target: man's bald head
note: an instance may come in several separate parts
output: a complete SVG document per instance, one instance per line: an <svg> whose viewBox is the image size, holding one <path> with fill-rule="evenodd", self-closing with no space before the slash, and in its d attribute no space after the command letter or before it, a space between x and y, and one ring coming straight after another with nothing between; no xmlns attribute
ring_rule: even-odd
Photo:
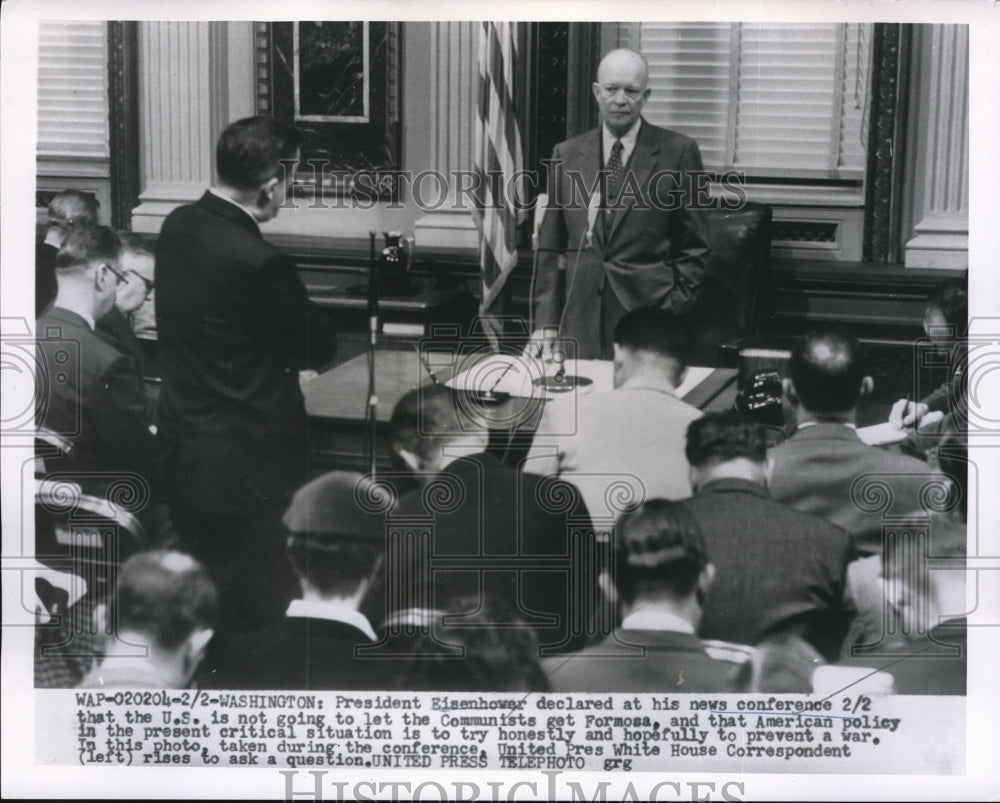
<svg viewBox="0 0 1000 803"><path fill-rule="evenodd" d="M630 49L621 48L610 51L599 64L596 81L592 86L600 111L601 120L615 136L622 136L635 124L649 95L648 80L648 64L642 55Z"/></svg>
<svg viewBox="0 0 1000 803"><path fill-rule="evenodd" d="M627 73L633 76L640 82L644 90L648 84L648 76L649 72L648 63L644 56L633 50L626 48L619 48L610 51L603 57L598 67L597 77L598 83L603 83L605 78L615 77L623 73Z"/></svg>
<svg viewBox="0 0 1000 803"><path fill-rule="evenodd" d="M833 414L853 411L857 405L867 381L860 345L853 335L841 329L833 329L809 334L800 340L792 355L789 368L789 377L802 407L813 413L826 413Z"/></svg>

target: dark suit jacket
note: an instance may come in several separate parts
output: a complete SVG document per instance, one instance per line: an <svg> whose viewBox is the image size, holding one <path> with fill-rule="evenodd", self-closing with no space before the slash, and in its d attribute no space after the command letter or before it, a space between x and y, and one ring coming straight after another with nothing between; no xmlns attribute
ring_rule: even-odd
<svg viewBox="0 0 1000 803"><path fill-rule="evenodd" d="M561 325L560 337L577 339L579 358L600 357L601 290L605 280L626 310L650 304L683 314L691 311L704 278L708 248L708 228L703 214L691 210L693 176L704 168L696 141L642 121L623 181L621 209L615 211L607 227L598 219L592 248L586 246L589 197L602 166L601 127L555 146L548 177L549 209L539 232L539 256L535 298L537 327ZM557 264L562 253L567 254L566 299L560 298Z"/></svg>
<svg viewBox="0 0 1000 803"><path fill-rule="evenodd" d="M585 505L565 482L518 471L485 453L454 460L429 485L402 496L389 518L389 530L403 534L402 545L415 549L426 532L431 553L424 558L417 552L387 553L384 572L370 593L364 609L371 621L382 621L385 613L414 607L453 611L456 600L488 594L502 608L516 612L520 619L535 627L541 645L581 645L597 602L597 586L593 552L578 552L578 560L570 564L571 549L577 536L581 545L594 534ZM491 561L503 563L495 569L486 565ZM425 569L432 557L439 565ZM398 590L400 578L405 578L405 588ZM386 582L393 596L386 598ZM561 565L553 566L553 559L561 560Z"/></svg>
<svg viewBox="0 0 1000 803"><path fill-rule="evenodd" d="M153 461L154 442L145 413L145 398L132 360L99 337L79 314L51 305L37 321L38 354L45 367L45 397L37 418L39 425L69 438L74 444L74 459L62 467L73 470L138 473L154 486Z"/></svg>
<svg viewBox="0 0 1000 803"><path fill-rule="evenodd" d="M36 318L40 316L43 310L54 300L58 288L55 273L55 258L59 249L49 244L44 242L36 244L35 260Z"/></svg>
<svg viewBox="0 0 1000 803"><path fill-rule="evenodd" d="M111 310L96 322L96 334L127 356L133 360L138 377L142 380L143 374L143 357L141 347L125 314L113 306Z"/></svg>
<svg viewBox="0 0 1000 803"><path fill-rule="evenodd" d="M611 638L583 650L576 656L551 658L543 662L543 668L548 676L554 692L651 692L671 693L728 691L732 688L730 679L735 671L735 664L711 658L698 638L694 635L672 631L636 630L620 630L616 632L617 642ZM619 643L641 646L645 652L633 648L626 655Z"/></svg>
<svg viewBox="0 0 1000 803"><path fill-rule="evenodd" d="M847 566L857 556L849 533L816 516L805 514L772 500L764 486L740 479L721 479L705 485L698 494L684 502L700 526L710 561L716 566L716 578L708 594L698 630L700 637L754 645L767 636L790 632L810 642L829 661L836 661L855 610L844 599Z"/></svg>
<svg viewBox="0 0 1000 803"><path fill-rule="evenodd" d="M911 457L865 444L852 429L844 425L823 423L800 429L769 452L775 463L769 487L772 497L797 509L820 516L850 532L855 538L858 551L861 555L880 554L882 550L882 515L903 515L923 512L920 497L921 490L929 481L943 481L943 476L932 471L926 463ZM884 497L878 488L870 489L867 499L862 498L863 476L877 482L890 493Z"/></svg>
<svg viewBox="0 0 1000 803"><path fill-rule="evenodd" d="M373 644L367 635L353 625L338 621L304 617L287 617L279 623L234 640L224 647L215 672L208 673L209 682L214 688L316 690L358 690L391 688L386 670L392 668L391 662L377 658L355 657L354 647Z"/></svg>
<svg viewBox="0 0 1000 803"><path fill-rule="evenodd" d="M321 366L335 352L335 335L324 314L310 303L292 260L262 238L256 221L236 206L207 192L197 203L175 209L165 221L158 240L156 260L157 296L156 308L162 381L159 436L164 443L170 493L192 510L233 515L250 515L265 499L285 499L306 479L309 457L306 414L297 371Z"/></svg>
<svg viewBox="0 0 1000 803"><path fill-rule="evenodd" d="M893 676L894 689L897 694L924 695L965 695L967 690L968 646L967 642L968 626L965 616L956 619L948 620L930 630L925 638L881 647L877 650L881 654L877 657L863 655L856 657L845 656L840 663L844 666L869 668L889 673Z"/></svg>

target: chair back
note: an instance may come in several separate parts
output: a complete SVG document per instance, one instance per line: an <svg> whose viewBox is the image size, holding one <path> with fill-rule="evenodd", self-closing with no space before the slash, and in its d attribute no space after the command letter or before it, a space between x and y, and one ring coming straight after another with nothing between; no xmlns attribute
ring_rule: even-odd
<svg viewBox="0 0 1000 803"><path fill-rule="evenodd" d="M719 346L760 334L763 322L772 313L773 301L769 265L772 210L767 204L747 202L737 210L716 209L705 212L709 222L710 250L706 277L694 324L695 355L691 364L720 365Z"/></svg>

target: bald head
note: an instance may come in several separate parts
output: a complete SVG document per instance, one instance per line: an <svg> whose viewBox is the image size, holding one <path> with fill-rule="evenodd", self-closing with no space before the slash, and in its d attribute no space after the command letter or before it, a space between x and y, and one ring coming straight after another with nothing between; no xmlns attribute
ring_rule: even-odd
<svg viewBox="0 0 1000 803"><path fill-rule="evenodd" d="M862 394L870 388L870 379L866 377L860 345L854 336L842 330L835 329L810 334L802 338L792 354L789 369L789 378L799 405L812 413L823 414L836 414L853 412Z"/></svg>
<svg viewBox="0 0 1000 803"><path fill-rule="evenodd" d="M630 49L621 48L610 51L600 62L593 90L600 110L601 120L615 136L621 136L628 132L639 118L650 91L648 87L648 64L642 55Z"/></svg>

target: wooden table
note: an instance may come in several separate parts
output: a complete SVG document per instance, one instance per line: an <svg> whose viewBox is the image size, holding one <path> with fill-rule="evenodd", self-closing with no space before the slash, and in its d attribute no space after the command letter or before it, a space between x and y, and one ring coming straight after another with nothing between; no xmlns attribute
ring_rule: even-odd
<svg viewBox="0 0 1000 803"><path fill-rule="evenodd" d="M365 422L368 388L367 355L359 355L306 383L303 389L310 426L311 448L314 467L317 471L334 469L367 471ZM393 467L388 427L392 411L399 399L409 390L432 382L413 348L380 347L375 354L377 407L376 450L378 470L388 470ZM462 405L464 412L475 408L476 420L490 429L491 448L507 459L513 460L528 448L542 407L536 402L522 414L515 405L528 401L515 399L491 408ZM736 369L718 368L685 396L685 400L701 409L714 410L731 406L735 390ZM435 359L434 370L441 383L451 379L454 368Z"/></svg>

